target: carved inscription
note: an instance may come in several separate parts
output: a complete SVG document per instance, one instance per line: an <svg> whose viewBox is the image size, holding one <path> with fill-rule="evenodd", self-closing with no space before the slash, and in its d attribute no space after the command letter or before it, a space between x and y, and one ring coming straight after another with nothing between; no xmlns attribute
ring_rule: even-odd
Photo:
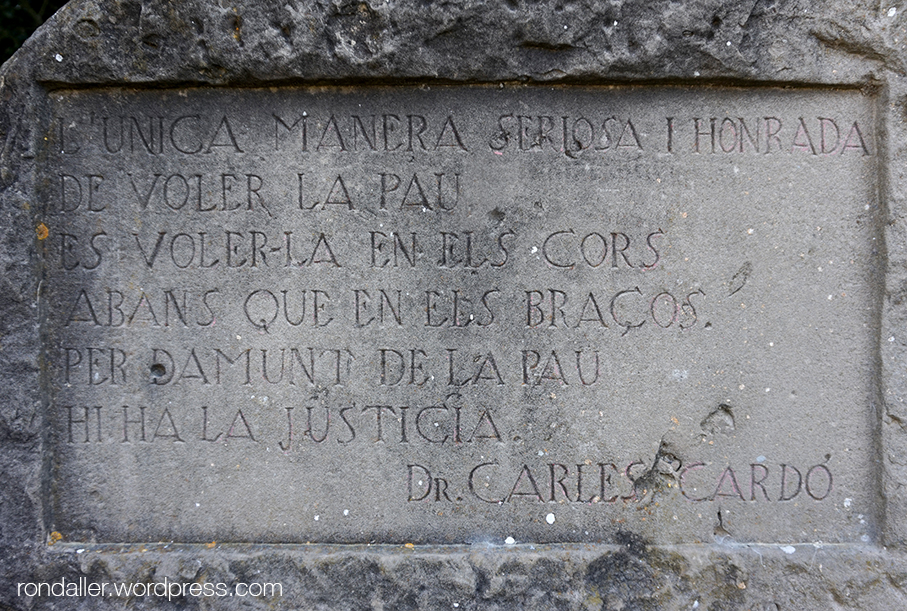
<svg viewBox="0 0 907 611"><path fill-rule="evenodd" d="M868 499L871 422L861 414L871 392L856 371L871 360L868 320L874 215L870 174L877 148L871 114L859 94L647 90L423 89L61 92L54 94L43 146L39 241L46 280L42 289L58 496L53 509L56 529L101 540L398 541L470 541L496 537L495 523L539 541L607 540L626 524L661 541L700 542L729 511L743 540L749 523L778 523L778 540L795 540L808 524L826 522L819 536L825 541L858 539L865 528L839 514L845 499ZM135 517L136 502L172 519Z"/></svg>

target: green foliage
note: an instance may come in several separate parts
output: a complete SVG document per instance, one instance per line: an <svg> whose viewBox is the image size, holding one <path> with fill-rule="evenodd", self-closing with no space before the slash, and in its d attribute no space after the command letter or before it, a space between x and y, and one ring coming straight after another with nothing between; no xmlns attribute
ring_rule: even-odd
<svg viewBox="0 0 907 611"><path fill-rule="evenodd" d="M31 34L34 30L66 3L66 0L34 0L26 1L0 0L0 63L5 62Z"/></svg>

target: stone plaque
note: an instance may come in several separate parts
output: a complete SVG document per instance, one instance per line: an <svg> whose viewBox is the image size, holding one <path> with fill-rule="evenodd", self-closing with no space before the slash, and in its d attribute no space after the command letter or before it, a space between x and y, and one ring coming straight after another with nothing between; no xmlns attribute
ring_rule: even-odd
<svg viewBox="0 0 907 611"><path fill-rule="evenodd" d="M879 146L872 99L855 90L713 89L507 86L123 90L52 91L37 157L44 322L52 454L50 500L53 528L69 540L115 542L148 540L353 543L594 542L628 530L659 544L709 542L731 535L737 541L869 542L878 526L874 392L877 363L880 227L875 176Z"/></svg>

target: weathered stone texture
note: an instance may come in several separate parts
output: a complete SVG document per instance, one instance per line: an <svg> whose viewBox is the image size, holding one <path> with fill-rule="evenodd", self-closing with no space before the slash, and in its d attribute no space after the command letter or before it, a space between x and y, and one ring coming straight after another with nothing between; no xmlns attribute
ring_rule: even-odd
<svg viewBox="0 0 907 611"><path fill-rule="evenodd" d="M76 0L51 19L0 71L0 378L0 609L152 608L285 609L689 609L770 611L844 609L881 611L907 607L907 373L907 6L898 3L777 1L603 2L586 1L422 2L225 2ZM684 546L654 546L630 533L619 544L485 546L306 546L55 543L47 523L53 464L48 448L48 404L42 341L42 238L36 207L36 151L48 92L58 88L214 86L399 83L659 83L691 87L720 85L860 88L876 102L879 147L878 205L884 210L884 286L876 287L880 304L867 322L879 335L877 366L864 374L877 381L878 437L875 442L880 529L866 545L767 545L735 543L716 531L716 542ZM285 597L264 599L30 599L16 595L16 582L60 580L98 581L282 582Z"/></svg>
<svg viewBox="0 0 907 611"><path fill-rule="evenodd" d="M523 3L514 1L488 5L465 2L422 3L370 2L262 2L236 7L210 3L86 2L67 6L30 43L44 51L35 61L38 79L58 83L249 83L306 79L343 80L371 79L530 80L716 79L778 82L851 83L887 73L904 74L904 11L888 16L889 6L870 3L796 2L566 2Z"/></svg>

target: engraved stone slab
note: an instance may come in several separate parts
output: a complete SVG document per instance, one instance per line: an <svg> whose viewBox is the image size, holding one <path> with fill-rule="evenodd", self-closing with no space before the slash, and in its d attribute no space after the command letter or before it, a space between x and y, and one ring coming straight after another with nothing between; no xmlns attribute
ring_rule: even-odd
<svg viewBox="0 0 907 611"><path fill-rule="evenodd" d="M52 524L70 541L425 542L527 541L556 542L610 541L622 529L660 543L710 542L729 533L740 541L866 542L878 527L874 451L878 271L872 262L881 247L875 179L878 148L872 100L855 91L570 87L416 87L52 91L39 163L45 270L43 288L52 435Z"/></svg>

